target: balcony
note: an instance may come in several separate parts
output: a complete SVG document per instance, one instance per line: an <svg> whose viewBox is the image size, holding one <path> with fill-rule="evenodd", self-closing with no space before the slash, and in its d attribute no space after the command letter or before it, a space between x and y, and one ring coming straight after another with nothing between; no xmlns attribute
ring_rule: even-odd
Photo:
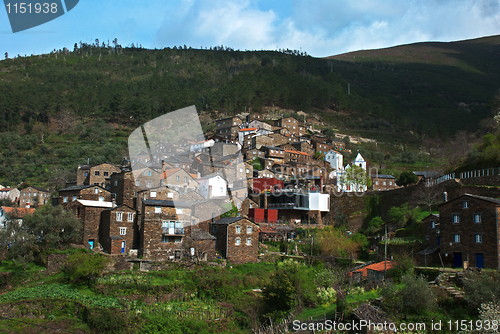
<svg viewBox="0 0 500 334"><path fill-rule="evenodd" d="M165 235L177 235L181 236L184 235L184 228L174 228L162 227L162 234Z"/></svg>

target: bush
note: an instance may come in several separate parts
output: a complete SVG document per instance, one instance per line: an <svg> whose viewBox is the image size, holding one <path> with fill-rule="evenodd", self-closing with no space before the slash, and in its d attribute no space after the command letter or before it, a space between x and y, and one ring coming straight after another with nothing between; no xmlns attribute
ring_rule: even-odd
<svg viewBox="0 0 500 334"><path fill-rule="evenodd" d="M118 333L122 332L126 324L126 318L122 312L118 309L107 308L101 309L93 309L85 308L84 313L84 320L92 330L93 329L101 333Z"/></svg>
<svg viewBox="0 0 500 334"><path fill-rule="evenodd" d="M496 272L492 273L486 272L477 273L471 272L467 273L463 281L465 296L470 305L475 309L479 308L482 304L500 302L500 274Z"/></svg>
<svg viewBox="0 0 500 334"><path fill-rule="evenodd" d="M408 274L402 277L401 281L404 287L398 290L396 286L392 285L388 285L385 289L381 290L384 297L384 307L390 311L397 314L403 313L420 314L426 312L430 312L436 307L436 299L433 290L429 287L426 279L421 276L417 277L411 274Z"/></svg>
<svg viewBox="0 0 500 334"><path fill-rule="evenodd" d="M103 271L111 261L110 259L104 256L98 254L92 253L76 253L68 256L67 260L66 265L63 269L63 273L65 274L65 277L71 281L81 281L89 283L93 283L97 277L101 275Z"/></svg>

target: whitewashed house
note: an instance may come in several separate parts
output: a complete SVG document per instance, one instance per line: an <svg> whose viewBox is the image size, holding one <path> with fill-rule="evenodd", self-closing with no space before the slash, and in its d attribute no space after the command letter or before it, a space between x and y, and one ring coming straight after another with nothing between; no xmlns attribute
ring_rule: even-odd
<svg viewBox="0 0 500 334"><path fill-rule="evenodd" d="M199 194L208 199L215 197L227 197L228 193L227 192L227 181L219 175L213 174L212 175L208 175L204 177L198 178L197 180L199 184L199 191L198 189Z"/></svg>

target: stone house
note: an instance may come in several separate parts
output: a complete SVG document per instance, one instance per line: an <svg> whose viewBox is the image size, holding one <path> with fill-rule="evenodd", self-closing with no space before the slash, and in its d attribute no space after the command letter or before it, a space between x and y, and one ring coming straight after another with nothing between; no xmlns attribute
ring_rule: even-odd
<svg viewBox="0 0 500 334"><path fill-rule="evenodd" d="M136 249L138 245L134 245L134 239L137 240L136 233L137 235L138 230L136 222L137 216L137 212L132 208L126 205L120 205L113 208L101 211L101 223L99 229L99 241L102 246L104 251L110 254L129 254L130 249Z"/></svg>
<svg viewBox="0 0 500 334"><path fill-rule="evenodd" d="M391 190L396 188L396 180L394 176L390 175L378 174L373 174L375 175L370 175L370 176L372 180L372 190L375 191L382 191Z"/></svg>
<svg viewBox="0 0 500 334"><path fill-rule="evenodd" d="M173 169L166 169L161 175L161 185L169 188L174 189L179 192L183 192L191 190L196 190L200 187L197 181L197 175L189 173L185 170L181 168L175 168Z"/></svg>
<svg viewBox="0 0 500 334"><path fill-rule="evenodd" d="M299 141L291 144L292 147L294 147L289 149L299 151L313 155L314 153L314 149L311 145L311 144L306 141Z"/></svg>
<svg viewBox="0 0 500 334"><path fill-rule="evenodd" d="M245 155L246 160L249 161L253 160L255 158L261 158L265 157L265 153L264 152L257 149L253 149L251 150L247 150L246 154Z"/></svg>
<svg viewBox="0 0 500 334"><path fill-rule="evenodd" d="M273 138L267 135L262 135L260 136L256 136L252 138L252 142L251 147L256 149L260 149L263 146L272 146L274 145L273 140Z"/></svg>
<svg viewBox="0 0 500 334"><path fill-rule="evenodd" d="M225 217L210 223L210 233L215 236L216 240L215 244L215 248L220 255L225 258L233 264L239 264L258 261L258 257L259 225L244 217Z"/></svg>
<svg viewBox="0 0 500 334"><path fill-rule="evenodd" d="M260 150L264 152L265 153L265 157L273 161L273 163L271 164L278 163L283 163L284 161L285 155L285 151L281 148L270 146L262 146Z"/></svg>
<svg viewBox="0 0 500 334"><path fill-rule="evenodd" d="M174 189L168 188L164 186L148 189L138 191L135 199L133 208L137 210L138 212L142 212L142 204L144 200L157 200L172 201L176 201L180 200L180 194L176 191Z"/></svg>
<svg viewBox="0 0 500 334"><path fill-rule="evenodd" d="M191 208L188 204L179 201L173 202L174 201L152 200L144 200L142 204L141 218L141 222L139 230L139 254L145 258L158 261L171 260L178 260L182 258L183 252L183 248L182 244L185 233L184 227L191 226Z"/></svg>
<svg viewBox="0 0 500 334"><path fill-rule="evenodd" d="M136 188L141 189L145 189L157 187L161 185L161 173L157 170L150 167L143 168L134 168L133 173L134 182Z"/></svg>
<svg viewBox="0 0 500 334"><path fill-rule="evenodd" d="M216 131L216 136L224 140L234 140L238 138L239 131L239 127L235 126L231 126L229 127L221 128L217 128Z"/></svg>
<svg viewBox="0 0 500 334"><path fill-rule="evenodd" d="M121 205L123 204L136 209L136 197L139 190L142 188L136 185L134 175L132 171L122 171L119 173L113 173L110 178L110 190L112 194L115 199L117 205Z"/></svg>
<svg viewBox="0 0 500 334"><path fill-rule="evenodd" d="M33 207L42 206L49 202L50 198L50 194L49 190L37 187L31 186L20 190L19 203L19 207L24 208L28 208Z"/></svg>
<svg viewBox="0 0 500 334"><path fill-rule="evenodd" d="M462 268L466 260L469 267L500 269L500 244L499 240L500 212L500 200L494 198L465 194L438 206L439 207L440 253L445 266L451 266L457 268Z"/></svg>
<svg viewBox="0 0 500 334"><path fill-rule="evenodd" d="M287 129L292 133L293 133L297 136L301 136L307 133L306 129L303 123L299 122L299 121L292 117L286 117L288 118L283 118L276 121L275 122L275 126L277 126L282 127Z"/></svg>
<svg viewBox="0 0 500 334"><path fill-rule="evenodd" d="M72 210L80 220L83 226L81 244L86 246L91 249L99 244L99 229L101 218L101 214L104 210L113 208L115 204L111 202L77 199L69 204L66 208L68 210Z"/></svg>
<svg viewBox="0 0 500 334"><path fill-rule="evenodd" d="M224 118L217 120L216 121L216 129L220 129L232 126L237 127L237 126L242 124L242 120L238 117L227 117L229 118Z"/></svg>
<svg viewBox="0 0 500 334"><path fill-rule="evenodd" d="M285 148L285 154L284 163L295 162L303 163L307 163L311 161L311 155L308 154L304 152L293 150L286 150Z"/></svg>
<svg viewBox="0 0 500 334"><path fill-rule="evenodd" d="M99 185L106 189L107 182L106 179L110 177L114 173L120 173L120 168L116 166L106 163L97 165L79 165L77 169L77 185Z"/></svg>
<svg viewBox="0 0 500 334"><path fill-rule="evenodd" d="M270 136L272 139L272 146L278 146L283 145L289 143L289 138L279 133L272 133L274 134L269 134L269 138Z"/></svg>

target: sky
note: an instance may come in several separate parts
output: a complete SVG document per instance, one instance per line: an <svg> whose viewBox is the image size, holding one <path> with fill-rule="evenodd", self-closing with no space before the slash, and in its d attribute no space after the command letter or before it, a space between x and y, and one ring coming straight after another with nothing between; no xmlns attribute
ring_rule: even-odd
<svg viewBox="0 0 500 334"><path fill-rule="evenodd" d="M0 8L0 59L4 58L5 51L11 56L39 54L66 47L72 51L74 43L84 42L92 43L97 39L106 43L116 38L121 46L129 46L133 43L150 49L186 45L195 48L225 45L240 50L269 50L288 49L304 51L315 57L324 57L364 49L373 49L417 42L432 41L446 42L500 34L500 0L305 0L98 0L81 0L72 10L54 20L28 30L13 33L7 15L7 7ZM21 0L5 0L4 3L17 2Z"/></svg>

